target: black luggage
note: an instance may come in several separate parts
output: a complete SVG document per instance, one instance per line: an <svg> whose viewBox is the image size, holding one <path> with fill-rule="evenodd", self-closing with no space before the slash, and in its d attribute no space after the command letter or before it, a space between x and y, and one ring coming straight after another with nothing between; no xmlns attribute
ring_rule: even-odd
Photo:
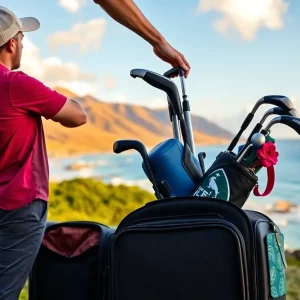
<svg viewBox="0 0 300 300"><path fill-rule="evenodd" d="M231 203L219 199L190 197L165 199L161 201L154 201L128 215L119 225L112 240L111 245L109 264L109 272L110 300L244 300L265 300L274 299L281 300L286 299L285 276L285 269L286 265L283 247L283 237L278 227L270 218L258 212L243 210Z"/></svg>
<svg viewBox="0 0 300 300"><path fill-rule="evenodd" d="M81 221L71 221L73 222L48 223L41 247L29 277L29 300L92 300L105 299L106 295L106 288L107 284L103 275L107 265L109 245L114 229L95 222Z"/></svg>

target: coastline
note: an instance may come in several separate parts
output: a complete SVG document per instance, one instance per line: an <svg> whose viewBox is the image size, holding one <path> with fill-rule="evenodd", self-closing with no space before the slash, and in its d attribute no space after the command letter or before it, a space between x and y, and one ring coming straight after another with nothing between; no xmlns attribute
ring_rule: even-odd
<svg viewBox="0 0 300 300"><path fill-rule="evenodd" d="M66 151L48 150L47 148L48 158L49 160L56 159L73 158L77 158L81 156L90 155L102 155L115 154L113 151L113 145L111 145L111 149L110 151L108 147L107 150L93 150L81 152L81 151L76 152L72 151ZM220 143L195 143L196 148L197 147L209 147L222 146L226 145L230 142L228 141L224 141ZM158 144L153 144L155 145L145 145L145 146L147 150L148 151L155 147Z"/></svg>

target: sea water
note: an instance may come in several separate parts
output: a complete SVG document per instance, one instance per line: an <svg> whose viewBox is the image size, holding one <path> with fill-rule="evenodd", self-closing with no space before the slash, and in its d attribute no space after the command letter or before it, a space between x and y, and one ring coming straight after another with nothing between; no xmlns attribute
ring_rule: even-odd
<svg viewBox="0 0 300 300"><path fill-rule="evenodd" d="M253 209L265 213L270 217L278 224L285 236L285 240L286 248L293 249L300 249L300 148L300 140L277 140L276 145L279 156L278 162L275 168L275 185L270 195L263 197L255 197L252 193L244 207L246 209ZM152 192L152 187L141 167L142 159L140 155L134 151L129 151L119 154L112 153L104 154L98 154L82 155L65 158L56 158L50 160L50 181L58 181L80 177L84 178L91 177L98 178L107 183L118 184L122 183L128 185L137 185ZM205 166L207 170L220 152L226 150L226 146L203 146L196 148L197 153L201 151L206 152ZM299 204L299 209L288 213L275 213L265 209L279 200L286 200L294 204ZM262 168L258 174L259 191L263 192L267 183L267 173L265 168ZM68 166L75 164L82 164L82 168L75 170L68 170Z"/></svg>

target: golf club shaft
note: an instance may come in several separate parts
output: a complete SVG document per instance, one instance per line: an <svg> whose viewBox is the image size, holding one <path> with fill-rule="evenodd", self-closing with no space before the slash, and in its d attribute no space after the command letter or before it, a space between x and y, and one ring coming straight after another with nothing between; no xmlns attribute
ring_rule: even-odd
<svg viewBox="0 0 300 300"><path fill-rule="evenodd" d="M241 161L251 147L253 147L252 143L251 145L250 143L245 150L239 152L237 156L237 162L241 162Z"/></svg>
<svg viewBox="0 0 300 300"><path fill-rule="evenodd" d="M184 119L186 124L186 129L187 133L188 143L190 146L192 153L195 154L195 149L193 131L190 113L190 108L188 98L187 100L186 89L184 79L184 71L179 67L173 67L173 68L169 70L163 74L164 76L169 78L175 75L179 75L181 83L182 92L182 96L183 100L182 103L184 115Z"/></svg>
<svg viewBox="0 0 300 300"><path fill-rule="evenodd" d="M113 151L118 154L129 150L135 150L142 156L144 164L148 172L150 178L149 178L152 183L155 194L157 198L158 199L162 199L162 197L160 193L157 185L155 179L149 159L149 157L145 147L143 143L137 140L118 140L114 142L113 147Z"/></svg>
<svg viewBox="0 0 300 300"><path fill-rule="evenodd" d="M254 116L254 114L253 113L249 113L246 118L242 124L242 125L239 131L235 137L234 137L229 146L227 149L227 151L232 151L234 149L238 142L241 137L242 134L247 127L248 127L252 120Z"/></svg>
<svg viewBox="0 0 300 300"><path fill-rule="evenodd" d="M189 102L186 93L186 89L184 79L184 73L182 69L180 69L180 78L182 90L182 96L183 100L182 105L183 103L183 108L184 116L187 128L187 131L190 142L191 150L194 155L195 153L195 149L194 140L192 122L191 123L190 107Z"/></svg>
<svg viewBox="0 0 300 300"><path fill-rule="evenodd" d="M174 110L170 102L169 97L167 97L168 99L168 106L169 112L170 122L172 122L173 135L175 139L179 139L177 140L181 141L180 134L179 130L178 117L174 111Z"/></svg>
<svg viewBox="0 0 300 300"><path fill-rule="evenodd" d="M181 141L179 129L178 120L178 118L176 114L174 117L173 115L172 126L173 130L173 134L174 138L179 139L177 140Z"/></svg>

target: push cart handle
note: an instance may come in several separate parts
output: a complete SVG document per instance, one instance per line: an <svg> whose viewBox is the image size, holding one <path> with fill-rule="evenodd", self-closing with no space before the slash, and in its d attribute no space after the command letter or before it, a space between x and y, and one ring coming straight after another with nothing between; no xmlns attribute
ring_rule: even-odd
<svg viewBox="0 0 300 300"><path fill-rule="evenodd" d="M173 68L167 71L163 74L164 76L169 78L173 76L171 75L178 75L178 72L181 77L184 76L184 72L182 68L180 67L173 67Z"/></svg>
<svg viewBox="0 0 300 300"><path fill-rule="evenodd" d="M146 82L156 88L162 90L166 92L169 98L174 111L180 118L183 113L182 106L181 107L180 97L176 86L174 82L171 80L157 73L151 71L140 69L135 69L131 70L130 74L133 78L137 78L135 77L141 78Z"/></svg>

